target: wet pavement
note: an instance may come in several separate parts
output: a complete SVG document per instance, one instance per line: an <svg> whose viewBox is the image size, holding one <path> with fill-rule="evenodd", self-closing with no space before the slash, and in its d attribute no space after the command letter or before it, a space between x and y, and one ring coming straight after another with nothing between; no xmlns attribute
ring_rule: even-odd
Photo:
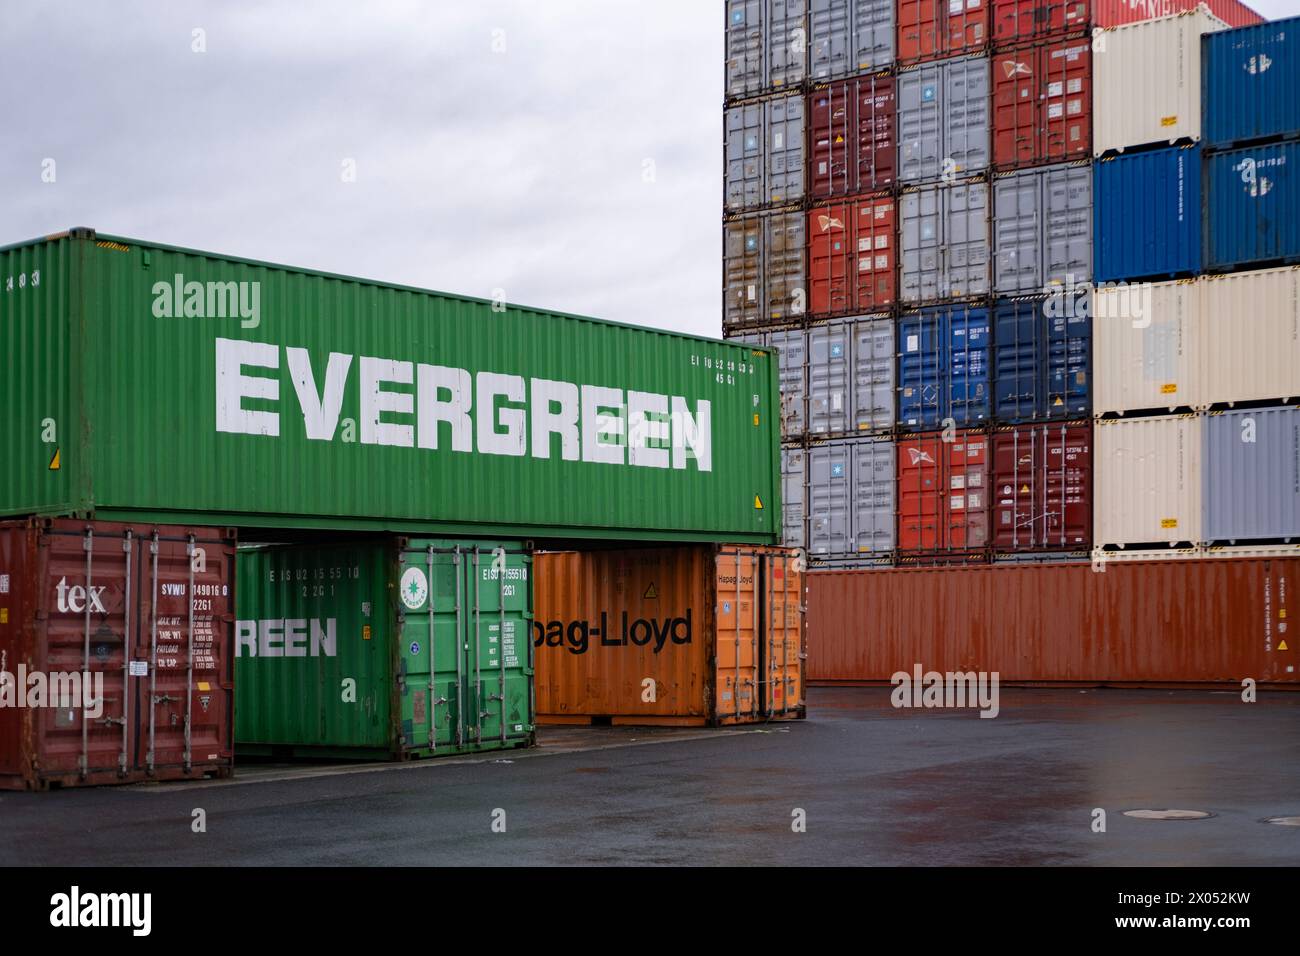
<svg viewBox="0 0 1300 956"><path fill-rule="evenodd" d="M0 792L0 864L85 865L725 864L1288 865L1300 864L1300 829L1261 822L1271 816L1300 815L1300 694L1261 692L1259 703L1245 704L1233 692L1003 689L999 717L981 720L973 710L894 710L886 687L810 690L809 721L732 730L544 727L542 746L533 751L402 764L258 765L242 769L237 780L24 794ZM1122 816L1125 809L1207 810L1201 820L1148 820ZM207 833L191 831L194 809L205 810ZM1097 807L1105 811L1106 833L1092 832ZM791 829L801 810L807 832Z"/></svg>

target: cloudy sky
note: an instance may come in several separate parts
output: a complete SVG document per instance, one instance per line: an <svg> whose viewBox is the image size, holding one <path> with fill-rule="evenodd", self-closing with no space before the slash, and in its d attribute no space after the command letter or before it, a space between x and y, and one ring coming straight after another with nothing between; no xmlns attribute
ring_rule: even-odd
<svg viewBox="0 0 1300 956"><path fill-rule="evenodd" d="M89 0L4 0L0 28L0 245L83 224L104 232L485 297L502 288L512 302L715 336L720 334L721 107L723 71L722 0L429 0L425 2L93 2ZM1300 0L1262 0L1252 5L1271 17L1300 14ZM44 160L54 159L56 182L41 182Z"/></svg>

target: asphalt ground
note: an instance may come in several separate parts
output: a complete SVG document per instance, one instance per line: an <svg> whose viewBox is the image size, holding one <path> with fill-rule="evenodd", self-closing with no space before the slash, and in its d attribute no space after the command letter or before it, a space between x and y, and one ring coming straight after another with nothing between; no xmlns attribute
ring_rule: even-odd
<svg viewBox="0 0 1300 956"><path fill-rule="evenodd" d="M259 764L240 768L233 780L0 794L0 865L579 865L583 864L786 865L1294 865L1300 862L1300 827L1269 824L1266 818L1300 814L1300 694L1262 692L1254 704L1231 692L1002 689L1000 715L984 720L973 710L896 710L889 705L889 688L815 688L808 691L809 720L732 729L543 728L538 749L471 758L445 758L400 764ZM1201 820L1158 820L1127 817L1123 811L1172 808L1207 812ZM204 811L206 833L192 828L197 809ZM1097 810L1104 810L1105 832L1096 832Z"/></svg>

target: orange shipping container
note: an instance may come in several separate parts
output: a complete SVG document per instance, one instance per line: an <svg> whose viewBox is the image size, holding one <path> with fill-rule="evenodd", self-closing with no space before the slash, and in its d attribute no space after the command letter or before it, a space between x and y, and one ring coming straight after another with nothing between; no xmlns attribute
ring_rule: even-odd
<svg viewBox="0 0 1300 956"><path fill-rule="evenodd" d="M650 725L715 725L804 717L802 660L803 652L802 574L796 569L796 552L788 549L696 545L668 548L538 553L534 562L535 612L535 679L538 723L610 723Z"/></svg>
<svg viewBox="0 0 1300 956"><path fill-rule="evenodd" d="M1300 641L1287 628L1300 580L1300 557L1233 557L1134 561L989 565L951 568L818 572L808 574L808 681L813 682L888 682L892 674L920 666L934 672L999 672L1001 682L1109 684L1232 684L1251 678L1259 683L1300 686Z"/></svg>

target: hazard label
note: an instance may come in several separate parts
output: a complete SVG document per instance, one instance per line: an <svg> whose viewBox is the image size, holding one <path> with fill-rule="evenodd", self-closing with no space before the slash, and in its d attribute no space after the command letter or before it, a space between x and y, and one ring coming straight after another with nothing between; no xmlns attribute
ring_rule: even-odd
<svg viewBox="0 0 1300 956"><path fill-rule="evenodd" d="M754 501L754 508L761 511L764 507L762 502L760 496L756 494Z"/></svg>
<svg viewBox="0 0 1300 956"><path fill-rule="evenodd" d="M1278 648L1280 651L1284 651L1289 650L1288 646L1285 640L1283 640L1279 643Z"/></svg>
<svg viewBox="0 0 1300 956"><path fill-rule="evenodd" d="M657 588L653 582L647 587L642 599L649 600L654 600L658 598Z"/></svg>
<svg viewBox="0 0 1300 956"><path fill-rule="evenodd" d="M61 456L60 451L57 448L49 464L49 470L60 470L61 466Z"/></svg>

